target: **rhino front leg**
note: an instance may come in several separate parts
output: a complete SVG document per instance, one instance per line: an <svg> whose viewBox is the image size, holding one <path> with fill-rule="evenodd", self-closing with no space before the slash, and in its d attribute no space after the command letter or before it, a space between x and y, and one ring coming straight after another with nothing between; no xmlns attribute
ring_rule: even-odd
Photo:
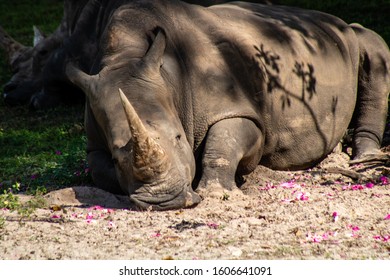
<svg viewBox="0 0 390 280"><path fill-rule="evenodd" d="M351 24L358 38L360 50L360 57L359 78L357 107L355 113L355 125L353 148L353 160L350 161L351 164L373 161L386 161L390 158L379 150L380 148L385 127L388 108L388 95L390 91L390 57L388 48L385 42L375 33L357 24Z"/></svg>
<svg viewBox="0 0 390 280"><path fill-rule="evenodd" d="M263 136L260 130L251 120L242 118L224 119L215 124L209 129L206 140L204 152L202 159L202 176L196 191L203 197L212 196L221 196L227 192L236 192L238 189L235 182L235 176L247 174L253 171L259 163L262 154L263 146Z"/></svg>
<svg viewBox="0 0 390 280"><path fill-rule="evenodd" d="M103 150L97 150L95 151L90 151L88 154L88 163L90 168L93 181L98 188L102 189L111 193L118 194L123 194L123 192L119 185L116 175L115 168L110 154Z"/></svg>

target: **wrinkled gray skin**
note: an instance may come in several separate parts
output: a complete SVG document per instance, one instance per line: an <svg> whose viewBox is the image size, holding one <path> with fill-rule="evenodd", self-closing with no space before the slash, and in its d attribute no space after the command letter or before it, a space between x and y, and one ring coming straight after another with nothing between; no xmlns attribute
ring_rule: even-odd
<svg viewBox="0 0 390 280"><path fill-rule="evenodd" d="M80 15L89 0L64 0L64 12L63 17L59 26L54 33L46 37L39 32L35 32L34 41L33 46L25 46L15 40L0 26L0 48L4 50L7 56L13 76L4 86L4 90L3 95L5 103L12 106L29 104L32 109L48 109L63 104L74 104L84 100L84 95L69 84L66 79L64 80L63 73L56 71L55 67L58 63L58 53L61 53L64 44L73 33L75 28L81 20ZM188 0L187 3L197 4L207 6L214 4L225 2L221 0ZM93 56L91 52L86 56ZM259 2L269 2L267 1L256 1Z"/></svg>
<svg viewBox="0 0 390 280"><path fill-rule="evenodd" d="M390 56L388 47L378 35L356 24L348 25L339 19L322 13L286 7L267 6L238 2L205 8L176 1L90 1L85 8L73 35L58 55L55 66L63 70L69 80L87 95L86 122L88 159L94 181L99 187L114 192L125 192L139 207L159 210L191 207L200 202L202 196L237 190L236 177L253 171L259 163L274 169L288 170L308 168L322 160L339 142L350 124L354 129L354 163L387 158L379 150L384 130L390 81Z"/></svg>

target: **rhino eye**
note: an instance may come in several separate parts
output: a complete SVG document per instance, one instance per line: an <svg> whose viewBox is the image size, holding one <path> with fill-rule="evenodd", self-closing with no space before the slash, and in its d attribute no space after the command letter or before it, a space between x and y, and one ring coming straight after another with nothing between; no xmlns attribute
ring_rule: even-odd
<svg viewBox="0 0 390 280"><path fill-rule="evenodd" d="M11 68L12 74L14 74L18 73L20 69L19 70L19 66L12 66L11 64Z"/></svg>
<svg viewBox="0 0 390 280"><path fill-rule="evenodd" d="M37 53L41 56L44 56L48 54L48 51L44 49L38 52L40 53Z"/></svg>
<svg viewBox="0 0 390 280"><path fill-rule="evenodd" d="M183 144L181 140L182 135L180 134L179 134L175 137L176 141L175 146L176 146L181 149L183 148Z"/></svg>

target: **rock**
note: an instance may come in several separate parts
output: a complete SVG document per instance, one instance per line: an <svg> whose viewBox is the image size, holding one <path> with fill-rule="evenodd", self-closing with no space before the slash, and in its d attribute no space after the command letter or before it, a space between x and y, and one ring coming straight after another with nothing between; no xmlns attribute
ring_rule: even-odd
<svg viewBox="0 0 390 280"><path fill-rule="evenodd" d="M118 196L97 188L91 187L81 186L77 186L53 191L45 195L44 197L49 205L72 206L84 206L99 205L103 207L112 208L128 208L132 206L129 200L124 196Z"/></svg>

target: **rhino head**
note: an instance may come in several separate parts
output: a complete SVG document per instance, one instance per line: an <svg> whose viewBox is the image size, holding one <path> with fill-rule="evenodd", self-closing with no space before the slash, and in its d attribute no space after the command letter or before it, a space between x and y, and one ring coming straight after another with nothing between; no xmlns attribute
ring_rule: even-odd
<svg viewBox="0 0 390 280"><path fill-rule="evenodd" d="M6 53L11 70L13 74L10 80L4 86L4 99L7 104L12 105L17 105L28 104L32 95L39 91L42 86L42 71L53 49L54 49L58 46L59 42L50 37L46 38L38 28L34 26L34 35L33 46L26 46L13 39L5 30L0 27L0 46Z"/></svg>
<svg viewBox="0 0 390 280"><path fill-rule="evenodd" d="M185 133L177 112L174 100L174 92L169 82L164 80L161 69L166 40L164 33L160 31L144 56L140 58L128 59L125 63L106 65L95 75L88 75L70 62L66 68L66 73L70 80L85 92L92 111L96 121L102 130L115 166L116 176L122 190L129 194L131 200L142 208L152 208L158 210L181 208L192 206L200 202L200 198L192 189L192 183L195 173L195 162L191 147L186 138Z"/></svg>

